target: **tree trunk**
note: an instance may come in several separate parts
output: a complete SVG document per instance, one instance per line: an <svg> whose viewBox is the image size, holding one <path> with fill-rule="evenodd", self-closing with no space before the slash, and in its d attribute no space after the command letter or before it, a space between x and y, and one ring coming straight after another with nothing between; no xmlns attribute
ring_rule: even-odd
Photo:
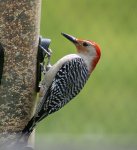
<svg viewBox="0 0 137 150"><path fill-rule="evenodd" d="M0 42L4 50L4 64L3 71L0 88L0 144L4 143L10 139L14 139L17 135L24 127L27 123L31 117L35 108L36 98L36 74L37 54L39 35L40 24L40 20L41 0L0 0ZM0 72L2 69L2 64L0 64Z"/></svg>

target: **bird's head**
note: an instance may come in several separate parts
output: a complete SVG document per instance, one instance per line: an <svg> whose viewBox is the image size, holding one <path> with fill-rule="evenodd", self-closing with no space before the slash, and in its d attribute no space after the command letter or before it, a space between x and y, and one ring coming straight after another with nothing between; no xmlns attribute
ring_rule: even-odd
<svg viewBox="0 0 137 150"><path fill-rule="evenodd" d="M101 55L101 51L99 45L94 42L90 40L84 40L78 39L70 35L63 33L62 34L62 35L72 42L75 45L80 56L83 57L89 68L90 72L91 73L95 67L99 60Z"/></svg>

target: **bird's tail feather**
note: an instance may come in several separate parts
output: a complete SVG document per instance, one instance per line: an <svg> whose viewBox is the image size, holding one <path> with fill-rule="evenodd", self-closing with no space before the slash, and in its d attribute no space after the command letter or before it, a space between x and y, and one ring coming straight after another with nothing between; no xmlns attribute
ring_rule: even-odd
<svg viewBox="0 0 137 150"><path fill-rule="evenodd" d="M31 119L22 131L22 135L28 135L29 136L32 132L33 131L35 126L36 126L35 116L31 118Z"/></svg>

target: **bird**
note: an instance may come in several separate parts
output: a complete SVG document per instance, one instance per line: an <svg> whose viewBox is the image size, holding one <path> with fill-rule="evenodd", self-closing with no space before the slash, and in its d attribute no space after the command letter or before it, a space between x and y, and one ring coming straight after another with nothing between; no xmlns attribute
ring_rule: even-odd
<svg viewBox="0 0 137 150"><path fill-rule="evenodd" d="M59 60L52 66L51 66L49 70L45 72L45 74L40 86L40 101L33 116L27 124L22 131L22 135L25 135L27 138L31 134L37 124L38 123L45 118L51 114L58 111L59 110L65 105L69 102L77 95L78 95L83 88L97 64L101 56L101 50L98 44L90 40L84 40L76 38L73 36L65 33L61 33L62 35L75 45L77 51L78 52L73 54L69 54L63 57Z"/></svg>

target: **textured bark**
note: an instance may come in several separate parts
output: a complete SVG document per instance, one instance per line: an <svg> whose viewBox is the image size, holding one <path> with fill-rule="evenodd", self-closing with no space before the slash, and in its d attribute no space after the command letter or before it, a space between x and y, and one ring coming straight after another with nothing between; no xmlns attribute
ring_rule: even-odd
<svg viewBox="0 0 137 150"><path fill-rule="evenodd" d="M0 143L5 143L9 139L15 138L18 133L22 130L27 123L31 117L35 107L36 91L35 93L36 77L37 49L38 45L39 33L40 16L41 0L0 0L0 42L4 49L4 65L1 83L0 88Z"/></svg>

